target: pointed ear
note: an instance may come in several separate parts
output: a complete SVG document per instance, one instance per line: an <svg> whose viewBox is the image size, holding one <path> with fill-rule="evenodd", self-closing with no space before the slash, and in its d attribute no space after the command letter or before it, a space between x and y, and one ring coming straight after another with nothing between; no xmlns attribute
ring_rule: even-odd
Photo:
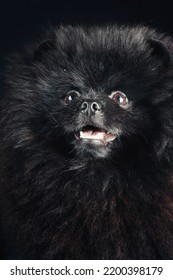
<svg viewBox="0 0 173 280"><path fill-rule="evenodd" d="M169 65L171 62L171 58L170 53L168 49L164 43L162 41L154 39L150 39L149 42L150 45L152 49L152 55L154 56L164 63L164 65Z"/></svg>
<svg viewBox="0 0 173 280"><path fill-rule="evenodd" d="M41 43L35 51L33 57L34 60L41 60L42 57L47 53L55 48L55 41L50 39L51 40L46 40Z"/></svg>

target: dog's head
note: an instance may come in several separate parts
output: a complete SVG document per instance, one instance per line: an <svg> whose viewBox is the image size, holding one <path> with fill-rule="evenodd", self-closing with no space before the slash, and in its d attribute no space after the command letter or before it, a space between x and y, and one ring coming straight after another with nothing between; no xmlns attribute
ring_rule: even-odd
<svg viewBox="0 0 173 280"><path fill-rule="evenodd" d="M171 59L169 48L169 38L165 39L163 35L158 35L155 31L142 27L133 28L112 26L114 27L90 27L86 28L76 27L61 27L55 30L52 38L45 41L38 47L34 54L32 64L32 76L34 80L34 90L32 81L32 90L36 101L34 106L37 118L35 130L38 134L42 133L43 137L49 137L53 139L54 144L68 151L72 151L86 157L90 156L101 158L112 156L122 148L129 149L138 145L151 144L159 130L160 122L157 109L158 105L171 95L168 86L170 77Z"/></svg>

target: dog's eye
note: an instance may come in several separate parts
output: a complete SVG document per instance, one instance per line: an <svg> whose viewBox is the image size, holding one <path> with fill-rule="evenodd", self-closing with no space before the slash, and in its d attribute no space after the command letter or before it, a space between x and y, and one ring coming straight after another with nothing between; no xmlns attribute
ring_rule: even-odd
<svg viewBox="0 0 173 280"><path fill-rule="evenodd" d="M72 90L73 91L68 92L64 99L65 103L67 104L74 100L80 96L80 93L76 91Z"/></svg>
<svg viewBox="0 0 173 280"><path fill-rule="evenodd" d="M128 103L128 99L126 95L122 92L118 91L114 92L109 96L117 105L123 106L127 104Z"/></svg>

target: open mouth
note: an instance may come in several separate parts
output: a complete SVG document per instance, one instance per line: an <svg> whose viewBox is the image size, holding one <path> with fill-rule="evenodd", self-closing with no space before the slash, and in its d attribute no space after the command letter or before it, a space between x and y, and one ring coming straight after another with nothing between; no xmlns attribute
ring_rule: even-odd
<svg viewBox="0 0 173 280"><path fill-rule="evenodd" d="M101 145L105 145L110 142L114 140L116 137L116 135L114 135L103 129L97 127L91 126L84 126L79 132L75 134L76 139L81 140L79 141L93 142L95 144Z"/></svg>

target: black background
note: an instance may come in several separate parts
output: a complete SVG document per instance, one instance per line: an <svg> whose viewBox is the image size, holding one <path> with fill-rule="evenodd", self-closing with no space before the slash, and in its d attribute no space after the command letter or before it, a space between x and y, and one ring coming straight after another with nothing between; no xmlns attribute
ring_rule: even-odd
<svg viewBox="0 0 173 280"><path fill-rule="evenodd" d="M142 0L135 1L131 0L127 1L106 0L94 1L75 1L71 0L67 1L36 0L10 1L0 1L0 61L2 62L4 57L7 57L12 51L20 51L22 47L28 43L33 41L41 34L43 29L49 26L49 24L70 23L85 23L83 24L94 23L115 22L131 24L143 23L143 24L158 28L160 30L173 35L173 10L171 6L171 1L140 1Z"/></svg>

